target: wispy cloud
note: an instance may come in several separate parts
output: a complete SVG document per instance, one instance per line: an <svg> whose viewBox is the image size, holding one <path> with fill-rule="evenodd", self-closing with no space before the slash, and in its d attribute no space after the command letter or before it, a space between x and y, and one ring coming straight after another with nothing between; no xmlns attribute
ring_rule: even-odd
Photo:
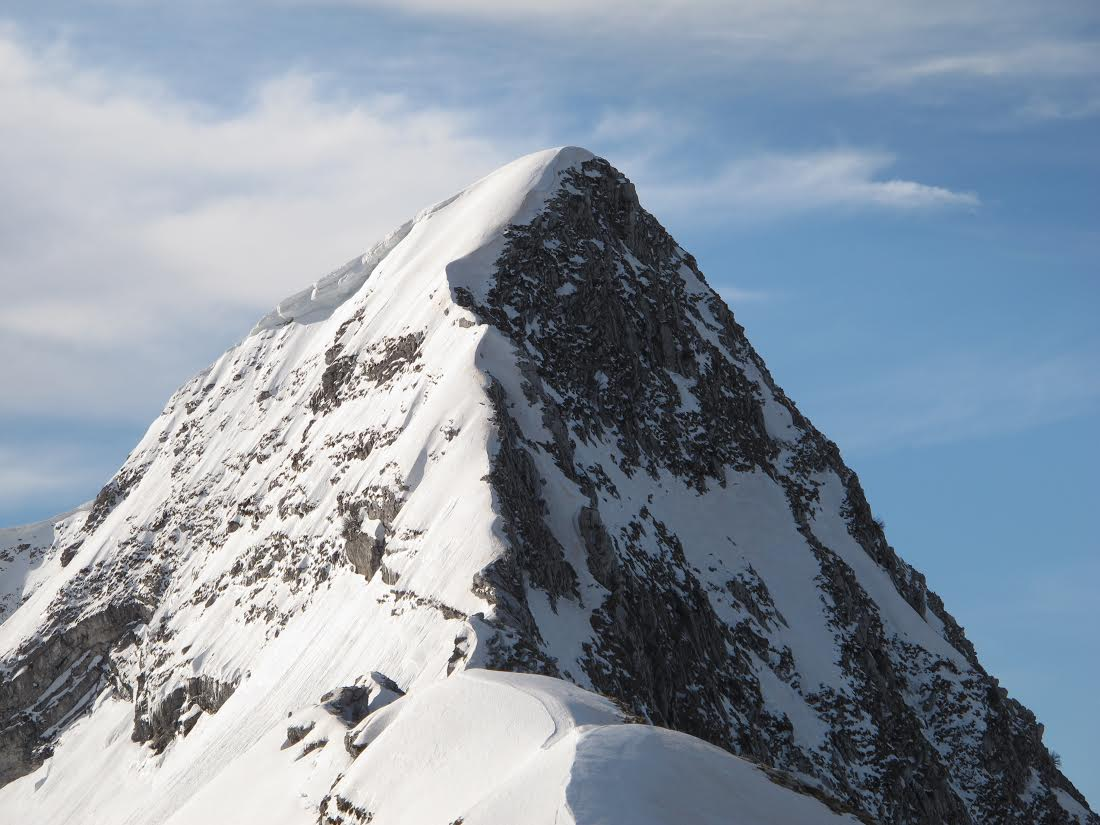
<svg viewBox="0 0 1100 825"><path fill-rule="evenodd" d="M1061 100L1048 97L1037 96L1030 99L1016 110L1015 114L1019 119L1036 121L1067 120L1077 120L1091 117L1100 116L1100 92L1094 97L1088 97L1081 99L1069 99Z"/></svg>
<svg viewBox="0 0 1100 825"><path fill-rule="evenodd" d="M892 210L896 211L977 207L981 202L976 194L883 175L896 160L889 153L848 149L804 153L751 155L731 161L710 178L683 183L651 184L644 189L659 207L671 210L690 210L721 219L736 218L753 220L793 213L834 208Z"/></svg>
<svg viewBox="0 0 1100 825"><path fill-rule="evenodd" d="M989 354L959 353L904 367L858 383L840 386L816 399L817 409L810 411L817 422L845 450L864 452L947 443L1015 432L1096 412L1100 407L1100 374L1096 369L1096 352L1070 352L1020 359L1010 359Z"/></svg>
<svg viewBox="0 0 1100 825"><path fill-rule="evenodd" d="M599 41L602 48L632 46L650 63L690 70L710 66L763 66L800 72L805 80L846 80L852 89L878 89L953 78L983 79L989 81L1083 78L1094 82L1100 74L1100 46L1086 34L1096 23L1095 7L1090 2L1069 2L1054 15L1046 7L1024 0L1004 0L993 11L984 0L930 0L921 4L847 0L825 3L809 0L655 0L645 3L615 0L594 4L580 0L559 0L554 3L517 3L506 0L298 0L304 5L333 5L392 8L411 15L473 19L491 25L522 28L556 37L567 31L571 42ZM986 44L982 51L974 51L975 43Z"/></svg>
<svg viewBox="0 0 1100 825"><path fill-rule="evenodd" d="M879 76L883 83L914 83L922 80L948 77L999 78L1025 77L1031 80L1041 77L1100 77L1100 41L1048 41L1021 44L1011 48L973 52L969 51L929 56L897 66Z"/></svg>
<svg viewBox="0 0 1100 825"><path fill-rule="evenodd" d="M731 285L722 285L716 290L726 303L734 309L739 305L750 303L761 303L775 300L777 296L773 291L743 288Z"/></svg>
<svg viewBox="0 0 1100 825"><path fill-rule="evenodd" d="M629 109L625 110L608 110L603 112L592 130L593 141L603 141L618 142L658 136L661 141L667 140L670 130L669 118L659 112L646 109Z"/></svg>

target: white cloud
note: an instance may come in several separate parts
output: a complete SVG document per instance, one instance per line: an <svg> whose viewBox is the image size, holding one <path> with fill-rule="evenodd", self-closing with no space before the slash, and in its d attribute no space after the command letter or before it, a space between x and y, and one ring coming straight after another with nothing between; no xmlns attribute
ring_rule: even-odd
<svg viewBox="0 0 1100 825"><path fill-rule="evenodd" d="M874 151L841 149L804 153L751 155L731 161L710 178L686 183L655 184L644 186L644 191L660 208L709 214L718 219L736 218L754 220L795 212L840 208L861 209L912 210L957 207L973 208L981 203L976 195L909 180L882 177L882 173L894 163L890 154Z"/></svg>
<svg viewBox="0 0 1100 825"><path fill-rule="evenodd" d="M477 136L463 112L412 108L399 97L325 101L310 78L289 74L265 84L245 110L227 115L167 94L146 81L93 71L74 63L61 49L33 53L11 29L0 30L0 281L0 351L17 354L0 362L0 413L24 413L47 409L97 416L140 407L141 416L161 403L173 386L212 355L210 340L226 345L280 298L357 254L423 206L448 195L518 152Z"/></svg>

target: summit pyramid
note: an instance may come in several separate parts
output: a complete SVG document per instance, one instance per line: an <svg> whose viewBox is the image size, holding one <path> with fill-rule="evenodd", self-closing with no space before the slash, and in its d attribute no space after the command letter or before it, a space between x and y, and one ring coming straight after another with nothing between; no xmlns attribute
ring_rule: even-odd
<svg viewBox="0 0 1100 825"><path fill-rule="evenodd" d="M812 426L779 387L693 259L639 203L633 184L607 162L579 148L561 148L521 158L417 216L360 257L279 304L244 339L179 389L96 500L61 518L0 533L0 809L39 823L287 822L360 823L664 822L1077 823L1100 823L1042 743L1042 725L984 670L966 635L919 573L897 556L839 448Z"/></svg>

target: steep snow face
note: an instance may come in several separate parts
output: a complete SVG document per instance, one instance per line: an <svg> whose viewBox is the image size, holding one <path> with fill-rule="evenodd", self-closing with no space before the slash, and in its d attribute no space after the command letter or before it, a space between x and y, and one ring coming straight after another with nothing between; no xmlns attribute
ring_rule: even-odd
<svg viewBox="0 0 1100 825"><path fill-rule="evenodd" d="M280 304L237 346L177 392L119 472L85 511L8 541L6 589L22 602L0 626L0 802L57 822L95 808L109 822L163 822L190 810L208 819L245 785L294 802L272 821L381 821L416 803L424 815L490 822L513 812L517 788L490 750L543 774L569 778L564 803L580 821L631 821L625 797L603 814L596 776L618 770L679 782L751 770L684 736L618 725L587 738L569 698L573 732L550 745L518 682L472 672L478 667L546 674L615 698L637 718L696 736L798 778L864 815L896 823L1098 822L1041 744L1041 727L984 672L958 624L887 543L855 476L779 388L693 260L639 204L631 184L606 162L572 147L525 157L422 213L363 256ZM462 763L389 735L388 718L413 741L431 716L395 710L447 695L471 708L497 690L508 708L478 757L494 781L471 790ZM525 822L563 809L558 784L542 785ZM412 780L452 783L455 804L418 798ZM106 768L89 773L87 761L105 741L112 753ZM266 774L284 743L302 759ZM574 697L588 695L543 678L540 691ZM471 742L477 733L454 723L453 740ZM622 779L645 801L644 782ZM389 765L421 771L403 779Z"/></svg>

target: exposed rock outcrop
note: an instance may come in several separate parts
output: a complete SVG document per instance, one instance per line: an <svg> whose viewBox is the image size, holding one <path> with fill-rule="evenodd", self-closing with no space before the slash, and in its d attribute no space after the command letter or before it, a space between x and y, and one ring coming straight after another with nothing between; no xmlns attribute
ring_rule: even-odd
<svg viewBox="0 0 1100 825"><path fill-rule="evenodd" d="M111 605L68 626L56 628L19 652L16 669L7 669L0 680L0 786L33 770L52 754L51 732L59 730L86 711L102 689L112 681L111 653L116 649L133 643L132 631L147 615L139 606L132 605Z"/></svg>

